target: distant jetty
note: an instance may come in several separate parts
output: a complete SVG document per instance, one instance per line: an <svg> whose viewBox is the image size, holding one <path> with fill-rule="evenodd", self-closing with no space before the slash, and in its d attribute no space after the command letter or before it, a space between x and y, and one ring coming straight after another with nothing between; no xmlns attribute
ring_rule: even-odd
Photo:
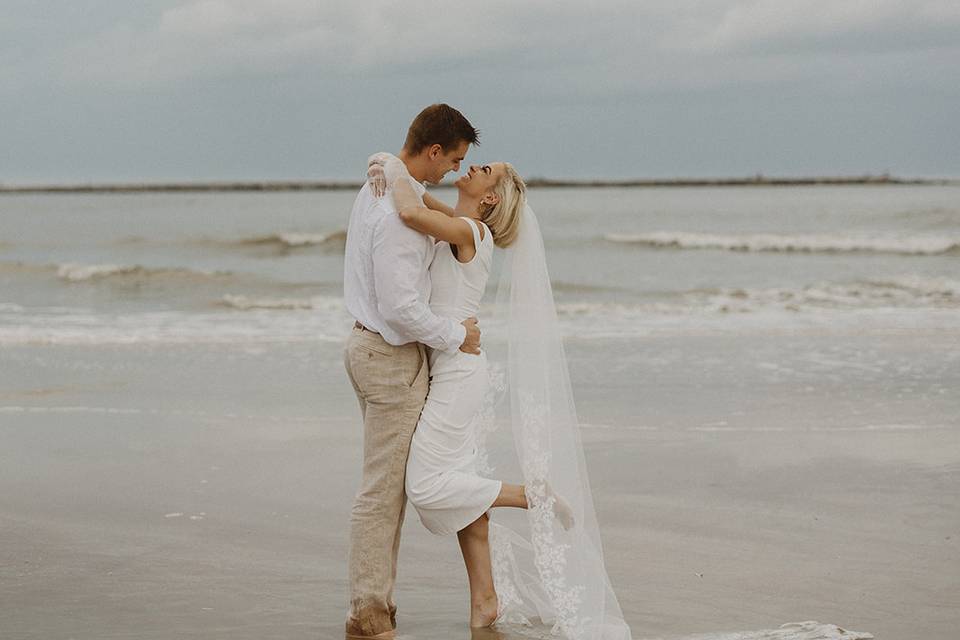
<svg viewBox="0 0 960 640"><path fill-rule="evenodd" d="M820 177L771 177L758 174L750 177L707 178L666 178L602 180L531 178L526 181L528 187L573 188L651 187L727 187L750 186L826 186L849 185L960 185L960 179L918 178L899 178L885 174L875 175ZM323 181L297 180L293 181L240 181L72 184L52 185L0 185L0 194L33 193L125 193L158 192L321 191L357 190L363 182L349 181Z"/></svg>
<svg viewBox="0 0 960 640"><path fill-rule="evenodd" d="M807 186L832 185L960 185L960 179L932 178L899 178L888 174L852 176L794 177L772 177L759 174L749 177L705 178L667 178L611 180L556 180L545 178L532 178L526 181L527 186L544 187L714 187L737 186Z"/></svg>

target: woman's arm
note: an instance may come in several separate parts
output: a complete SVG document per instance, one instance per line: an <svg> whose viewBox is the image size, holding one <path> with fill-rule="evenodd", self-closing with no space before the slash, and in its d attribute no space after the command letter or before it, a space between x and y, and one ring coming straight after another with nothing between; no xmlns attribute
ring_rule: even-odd
<svg viewBox="0 0 960 640"><path fill-rule="evenodd" d="M407 226L423 233L458 246L474 246L473 235L470 223L457 217L427 206L427 196L422 201L415 191L408 175L395 181L393 185L393 193L394 203L401 219Z"/></svg>
<svg viewBox="0 0 960 640"><path fill-rule="evenodd" d="M387 186L387 177L385 174L385 166L389 160L399 160L394 156L386 152L379 152L372 155L368 158L368 182L375 197L379 198L386 194ZM450 216L455 216L454 209L427 193L423 193L423 203L430 209L442 212ZM395 180L397 176L393 176Z"/></svg>
<svg viewBox="0 0 960 640"><path fill-rule="evenodd" d="M473 233L470 222L463 218L446 214L442 212L423 207L402 209L399 214L402 221L409 227L438 239L460 247L474 245Z"/></svg>

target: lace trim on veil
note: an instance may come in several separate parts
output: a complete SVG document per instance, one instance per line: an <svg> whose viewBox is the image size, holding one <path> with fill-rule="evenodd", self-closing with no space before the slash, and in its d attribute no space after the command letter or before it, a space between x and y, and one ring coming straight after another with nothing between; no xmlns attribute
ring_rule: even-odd
<svg viewBox="0 0 960 640"><path fill-rule="evenodd" d="M547 624L550 634L573 640L630 640L631 636L606 574L566 362L538 222L529 205L525 207L517 241L504 255L496 305L490 315L494 338L488 352L490 383L475 429L478 453L477 469L482 475L507 479L504 468L518 463L529 505L521 525L513 526L518 518L500 509L491 513L490 543L494 582L499 600L498 624L527 625L533 633L537 624ZM565 508L572 513L574 525L568 531L557 521L558 495L563 496Z"/></svg>

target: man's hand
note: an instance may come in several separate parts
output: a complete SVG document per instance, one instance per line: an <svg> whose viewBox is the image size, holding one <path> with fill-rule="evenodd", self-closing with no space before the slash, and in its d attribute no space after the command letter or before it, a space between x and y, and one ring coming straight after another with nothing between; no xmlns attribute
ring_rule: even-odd
<svg viewBox="0 0 960 640"><path fill-rule="evenodd" d="M477 318L471 317L461 323L466 329L466 335L464 340L459 350L470 354L478 355L481 353L480 348L480 337L481 333L477 325Z"/></svg>

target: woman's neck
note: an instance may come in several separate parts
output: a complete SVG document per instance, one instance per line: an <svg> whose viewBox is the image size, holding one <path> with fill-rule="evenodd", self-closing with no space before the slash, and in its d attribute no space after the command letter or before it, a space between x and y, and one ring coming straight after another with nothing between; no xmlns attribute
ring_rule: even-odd
<svg viewBox="0 0 960 640"><path fill-rule="evenodd" d="M470 217L476 219L481 219L480 211L480 199L465 196L461 193L455 206L454 210L457 216L461 216Z"/></svg>

